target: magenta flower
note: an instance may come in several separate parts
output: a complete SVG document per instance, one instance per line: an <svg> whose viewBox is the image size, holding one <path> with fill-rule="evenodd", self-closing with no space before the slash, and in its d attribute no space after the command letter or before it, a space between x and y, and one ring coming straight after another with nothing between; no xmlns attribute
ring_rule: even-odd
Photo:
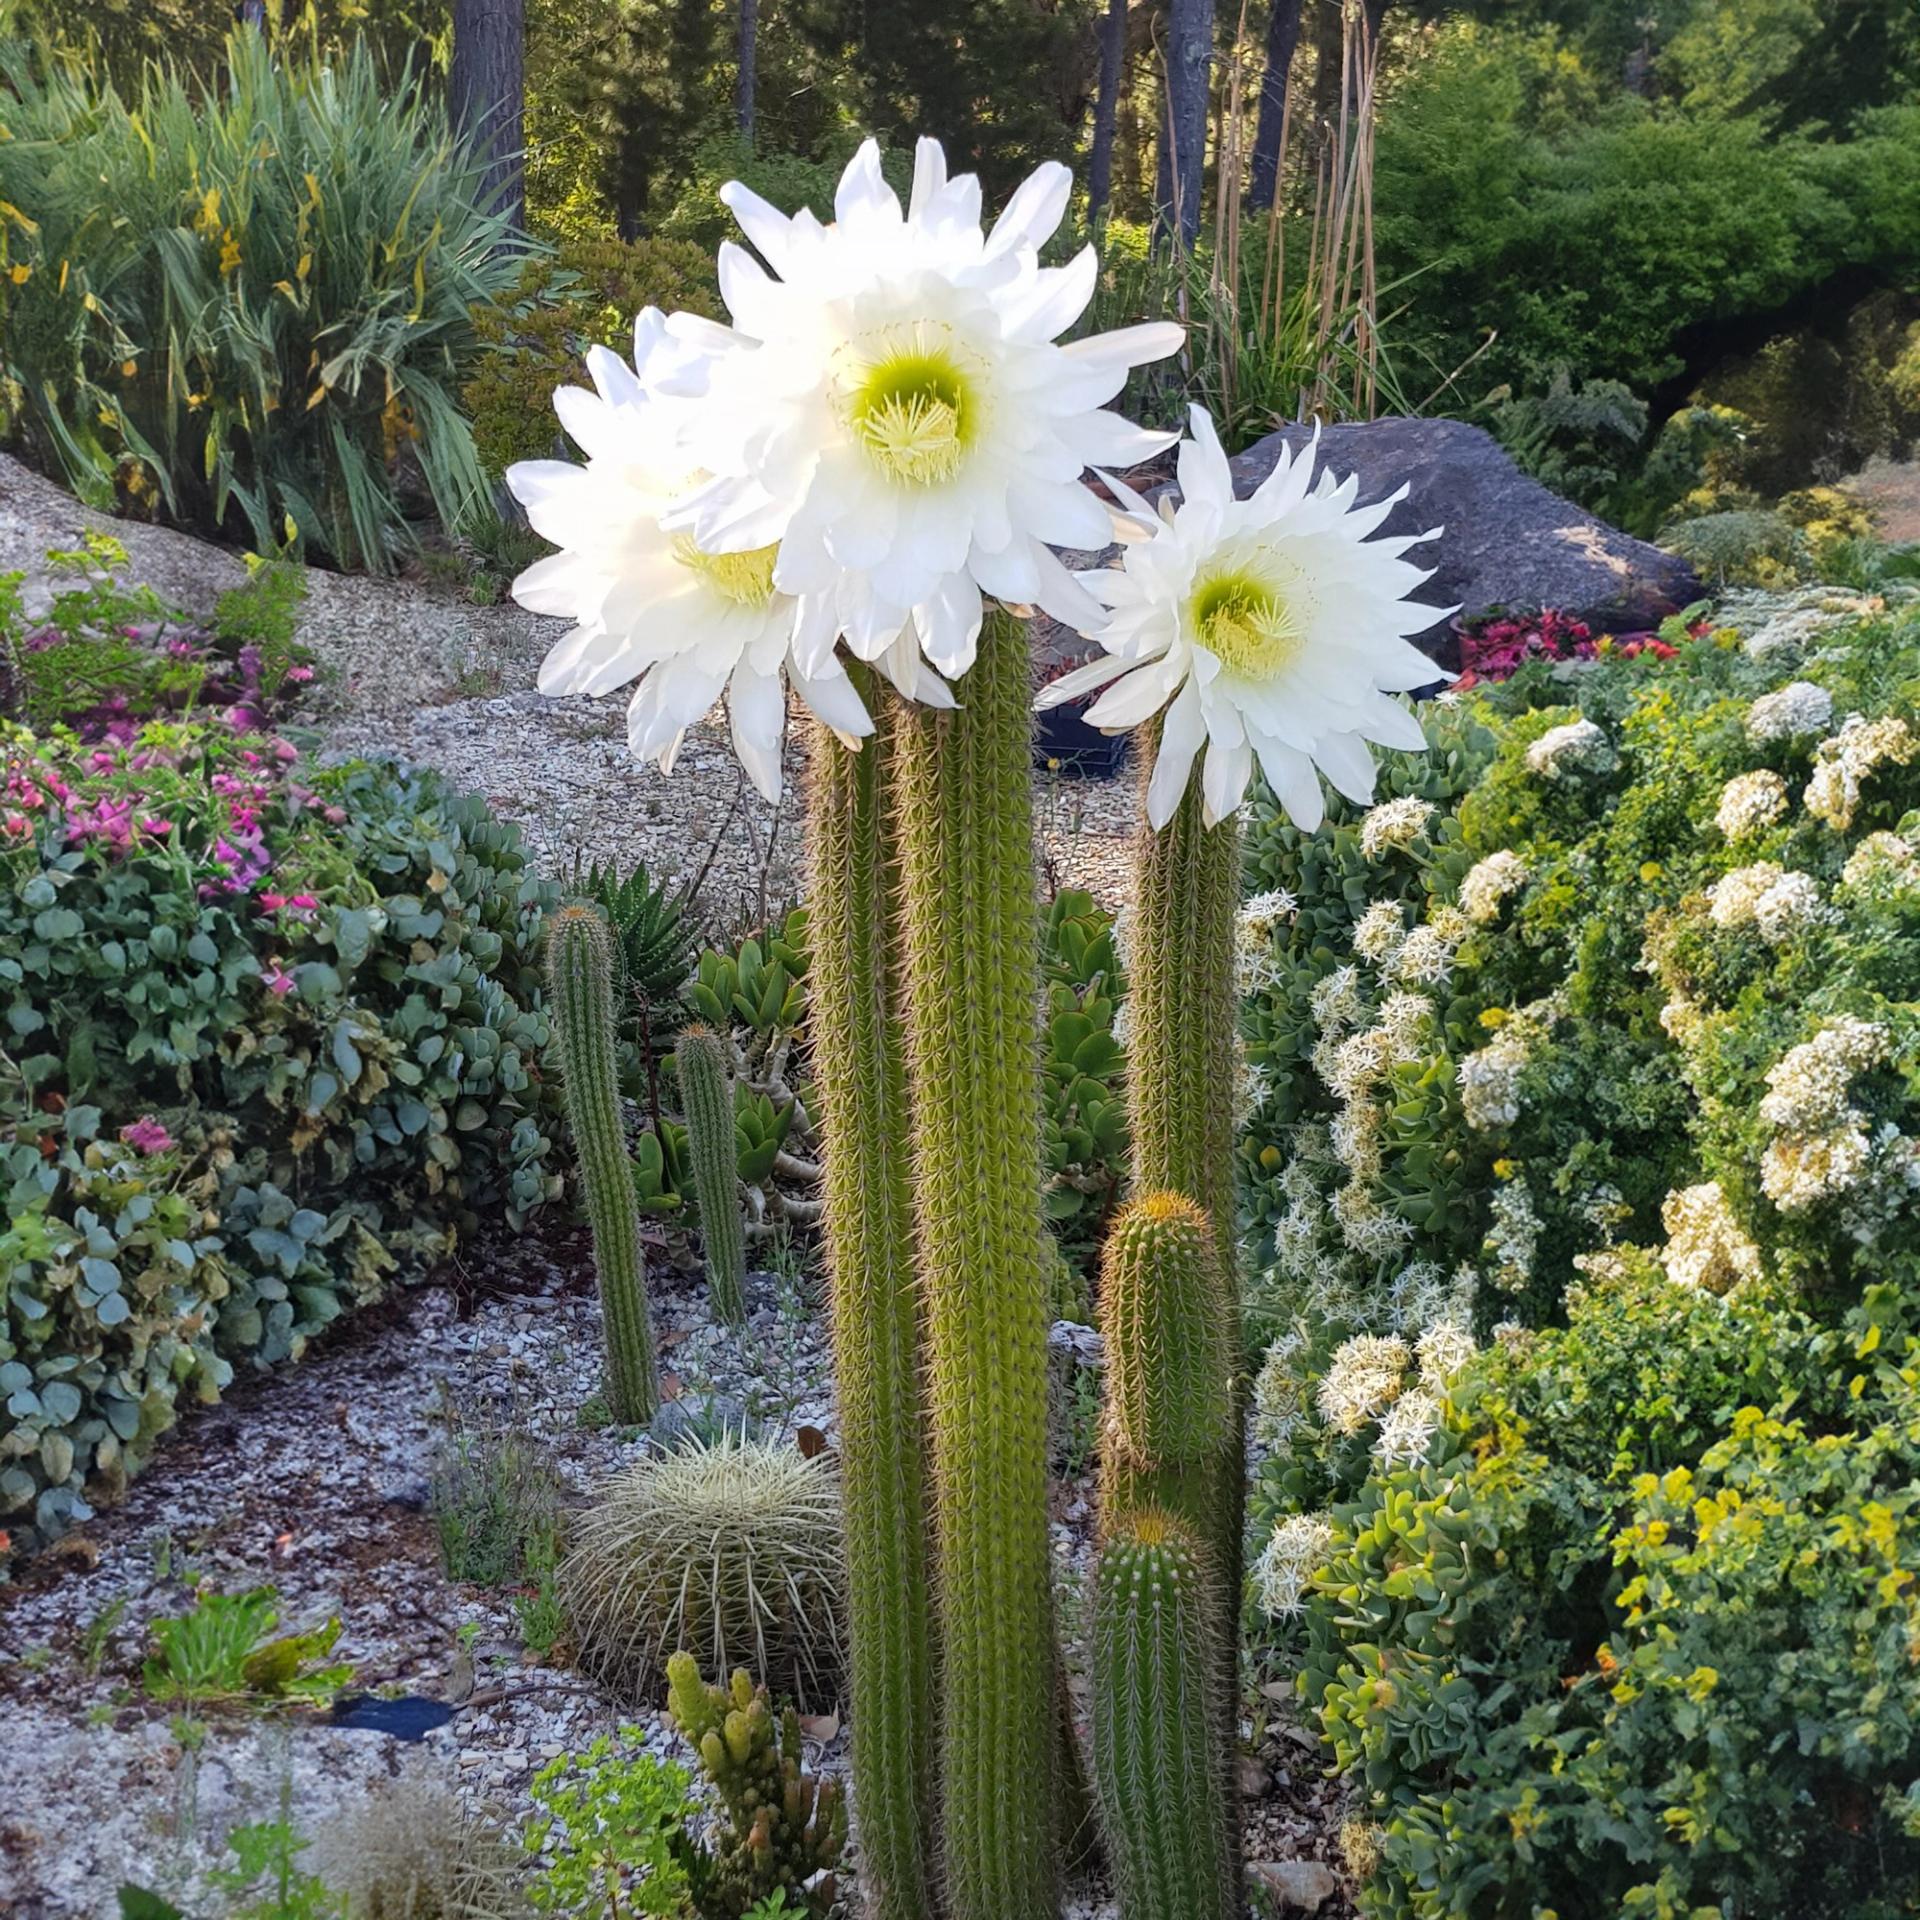
<svg viewBox="0 0 1920 1920"><path fill-rule="evenodd" d="M271 993L278 997L283 997L292 991L296 984L293 976L275 962L270 962L267 968L262 970L259 977Z"/></svg>
<svg viewBox="0 0 1920 1920"><path fill-rule="evenodd" d="M172 1149L174 1141L163 1125L149 1115L120 1128L119 1138L145 1157Z"/></svg>

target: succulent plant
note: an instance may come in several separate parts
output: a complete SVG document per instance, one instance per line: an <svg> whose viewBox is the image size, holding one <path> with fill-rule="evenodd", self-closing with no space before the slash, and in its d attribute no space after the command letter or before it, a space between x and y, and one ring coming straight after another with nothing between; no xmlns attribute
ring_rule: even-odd
<svg viewBox="0 0 1920 1920"><path fill-rule="evenodd" d="M701 1920L737 1920L761 1902L779 1896L788 1912L825 1917L838 1901L837 1873L847 1845L847 1812L839 1782L821 1779L805 1770L799 1722L791 1706L775 1715L765 1686L755 1687L745 1670L735 1670L727 1689L705 1683L693 1655L680 1650L668 1660L669 1708L681 1733L694 1747L725 1808L725 1825L702 1851L687 1845L682 1854L694 1903Z"/></svg>
<svg viewBox="0 0 1920 1920"><path fill-rule="evenodd" d="M893 833L897 846L913 1182L935 1528L939 1834L946 1906L954 1920L1042 1920L1056 1911L1058 1746L1046 1481L1048 1280L1041 1186L1042 1136L1037 1019L1039 931L1033 861L1028 642L1025 624L998 610L988 615L958 712L903 709L889 772Z"/></svg>
<svg viewBox="0 0 1920 1920"><path fill-rule="evenodd" d="M1212 1637L1219 1612L1200 1541L1178 1519L1149 1506L1110 1526L1095 1574L1092 1631L1094 1771L1123 1920L1227 1920L1241 1911L1222 1756L1227 1740L1209 1679L1219 1664Z"/></svg>
<svg viewBox="0 0 1920 1920"><path fill-rule="evenodd" d="M823 1188L847 1546L854 1789L860 1808L864 1892L872 1920L919 1920L930 1911L932 1669L920 1319L914 1275L904 1064L898 1027L898 932L892 909L897 880L883 847L882 799L892 742L889 707L876 701L876 731L858 755L842 751L824 729L815 736L810 804L811 892L811 1040L828 1132Z"/></svg>
<svg viewBox="0 0 1920 1920"><path fill-rule="evenodd" d="M560 907L548 926L548 971L565 1098L591 1230L603 1317L607 1398L617 1420L644 1425L658 1408L657 1362L649 1319L635 1182L625 1138L616 1071L612 935L599 909L584 904Z"/></svg>
<svg viewBox="0 0 1920 1920"><path fill-rule="evenodd" d="M675 1054L686 1115L689 1151L713 1307L717 1318L730 1325L744 1324L744 1230L740 1203L734 1091L729 1070L729 1044L725 1035L698 1024L683 1031Z"/></svg>
<svg viewBox="0 0 1920 1920"><path fill-rule="evenodd" d="M573 1634L580 1666L631 1704L653 1700L669 1653L685 1648L720 1672L747 1665L811 1711L830 1706L841 1663L843 1567L838 1476L831 1452L805 1458L795 1447L730 1434L710 1444L695 1439L617 1472L573 1525L570 1549L556 1570L556 1594Z"/></svg>

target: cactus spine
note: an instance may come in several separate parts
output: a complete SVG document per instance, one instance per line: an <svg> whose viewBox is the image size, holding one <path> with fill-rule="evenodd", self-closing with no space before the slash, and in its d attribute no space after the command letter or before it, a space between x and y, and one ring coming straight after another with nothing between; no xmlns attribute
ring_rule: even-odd
<svg viewBox="0 0 1920 1920"><path fill-rule="evenodd" d="M921 1920L933 1910L929 1871L933 1703L920 1317L914 1275L908 1170L905 1072L898 1029L897 931L891 909L897 879L882 849L881 811L892 716L857 663L854 670L876 719L876 732L858 753L846 751L824 727L813 734L809 834L811 861L809 948L811 1048L824 1122L824 1210L830 1277L848 1579L854 1788L858 1806L867 1910L875 1920Z"/></svg>
<svg viewBox="0 0 1920 1920"><path fill-rule="evenodd" d="M1117 1217L1104 1249L1101 1308L1106 1360L1103 1445L1103 1507L1111 1522L1137 1506L1157 1505L1186 1520L1202 1538L1213 1542L1227 1522L1217 1509L1226 1492L1222 1458L1230 1457L1236 1429L1231 1341L1233 1305L1210 1220L1194 1203L1179 1193L1159 1192L1132 1203Z"/></svg>
<svg viewBox="0 0 1920 1920"><path fill-rule="evenodd" d="M1206 1679L1217 1665L1212 1635L1218 1612L1200 1543L1178 1520L1151 1506L1127 1517L1103 1544L1095 1578L1092 1641L1094 1767L1123 1920L1224 1920L1240 1912L1222 1766L1220 1729Z"/></svg>
<svg viewBox="0 0 1920 1920"><path fill-rule="evenodd" d="M575 905L560 908L551 919L548 940L549 986L556 1026L565 1100L591 1232L603 1316L607 1397L616 1420L641 1426L653 1420L658 1404L657 1366L649 1318L637 1204L619 1100L615 1054L615 1019L612 984L615 947L607 924L595 907Z"/></svg>
<svg viewBox="0 0 1920 1920"><path fill-rule="evenodd" d="M676 1049L676 1063L687 1120L689 1153L706 1259L712 1305L717 1317L733 1327L744 1323L744 1229L738 1188L738 1150L734 1119L734 1099L726 1037L698 1025L683 1032Z"/></svg>
<svg viewBox="0 0 1920 1920"><path fill-rule="evenodd" d="M1058 1763L1046 1494L1047 1315L1037 1003L1038 921L1032 836L1028 651L1025 625L998 610L989 613L957 713L914 708L902 715L890 786L899 851L914 1189L925 1334L938 1577L940 1846L951 1920L1049 1920L1057 1912L1055 1774Z"/></svg>

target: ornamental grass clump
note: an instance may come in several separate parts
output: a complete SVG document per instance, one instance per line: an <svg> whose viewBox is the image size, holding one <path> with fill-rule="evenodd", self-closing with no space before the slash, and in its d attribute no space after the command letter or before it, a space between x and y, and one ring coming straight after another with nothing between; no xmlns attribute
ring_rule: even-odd
<svg viewBox="0 0 1920 1920"><path fill-rule="evenodd" d="M451 135L442 106L422 84L390 88L364 45L331 62L245 29L228 40L217 89L171 67L151 67L127 96L79 56L11 43L0 55L0 414L48 466L102 507L120 499L270 554L292 541L340 565L386 571L418 543L395 480L402 455L417 470L443 526L458 530L484 503L485 482L458 395L480 349L471 314L511 287L520 268L503 214L487 211L478 168Z"/></svg>
<svg viewBox="0 0 1920 1920"><path fill-rule="evenodd" d="M466 1808L454 1791L413 1774L407 1774L345 1803L318 1830L303 1864L336 1900L343 1920L531 1920L533 1909L520 1885L520 1857L491 1822Z"/></svg>
<svg viewBox="0 0 1920 1920"><path fill-rule="evenodd" d="M710 1444L692 1440L614 1475L573 1525L568 1552L556 1571L556 1590L584 1668L628 1703L654 1699L670 1654L683 1648L719 1672L743 1665L812 1713L830 1709L842 1664L844 1581L839 1479L831 1453L808 1459L792 1446L727 1434Z"/></svg>

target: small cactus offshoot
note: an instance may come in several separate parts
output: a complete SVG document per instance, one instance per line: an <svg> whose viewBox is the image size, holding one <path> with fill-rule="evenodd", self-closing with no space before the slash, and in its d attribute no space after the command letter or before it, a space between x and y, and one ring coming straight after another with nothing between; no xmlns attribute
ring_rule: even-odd
<svg viewBox="0 0 1920 1920"><path fill-rule="evenodd" d="M613 994L614 948L610 928L596 907L571 904L554 913L548 932L548 970L566 1108L590 1225L603 1316L607 1399L616 1419L631 1424L648 1424L658 1408L657 1362L649 1320L638 1206L619 1099Z"/></svg>
<svg viewBox="0 0 1920 1920"><path fill-rule="evenodd" d="M693 1026L682 1033L675 1053L686 1117L690 1158L714 1312L721 1321L736 1326L744 1323L745 1236L739 1191L734 1092L729 1066L727 1037L704 1026Z"/></svg>
<svg viewBox="0 0 1920 1920"><path fill-rule="evenodd" d="M1122 1920L1226 1920L1240 1911L1222 1752L1225 1736L1211 1685L1219 1663L1213 1640L1218 1610L1200 1544L1190 1528L1151 1506L1110 1525L1095 1575L1092 1633L1094 1771Z"/></svg>
<svg viewBox="0 0 1920 1920"><path fill-rule="evenodd" d="M705 1683L693 1655L681 1650L668 1660L669 1707L682 1734L692 1743L725 1808L726 1820L706 1852L686 1844L682 1856L696 1909L702 1920L739 1920L749 1909L779 1893L792 1913L825 1917L838 1901L837 1875L847 1842L847 1811L839 1784L806 1772L797 1717L790 1706L775 1716L765 1686L755 1687L744 1670L736 1670L727 1689Z"/></svg>

